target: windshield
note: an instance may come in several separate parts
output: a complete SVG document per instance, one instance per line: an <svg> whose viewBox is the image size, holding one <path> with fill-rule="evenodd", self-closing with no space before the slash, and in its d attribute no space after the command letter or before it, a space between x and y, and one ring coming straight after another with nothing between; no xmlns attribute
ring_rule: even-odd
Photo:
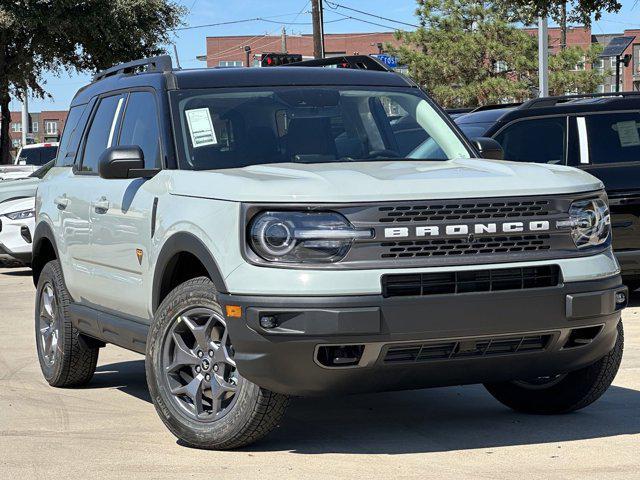
<svg viewBox="0 0 640 480"><path fill-rule="evenodd" d="M420 145L428 140L436 147L428 150L428 156L411 156L415 160L446 160L454 158L470 158L470 153L456 134L424 97L406 90L365 90L336 87L268 88L267 89L219 91L203 90L179 91L174 93L174 109L178 116L174 120L181 153L181 167L195 170L234 168L260 164L283 163L322 163L356 161L377 161L406 158Z"/></svg>
<svg viewBox="0 0 640 480"><path fill-rule="evenodd" d="M29 165L41 166L56 158L57 148L56 146L43 146L45 147L25 148L22 149L18 159L18 163L24 162L24 164Z"/></svg>

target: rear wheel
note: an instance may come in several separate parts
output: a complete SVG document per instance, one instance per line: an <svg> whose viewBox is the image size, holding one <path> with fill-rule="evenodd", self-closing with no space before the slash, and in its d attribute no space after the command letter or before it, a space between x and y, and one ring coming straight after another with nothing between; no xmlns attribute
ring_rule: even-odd
<svg viewBox="0 0 640 480"><path fill-rule="evenodd" d="M624 335L622 321L618 325L618 337L614 348L605 357L586 367L569 373L508 382L484 384L488 391L499 401L512 409L526 413L541 414L558 414L571 412L585 407L596 401L609 387L616 375L620 365L623 353Z"/></svg>
<svg viewBox="0 0 640 480"><path fill-rule="evenodd" d="M37 351L40 365L44 376L48 383L55 387L67 387L80 386L89 382L94 374L98 358L99 348L90 346L84 338L72 324L68 311L70 298L65 286L60 263L56 260L50 262L45 265L39 278L36 295L35 328Z"/></svg>
<svg viewBox="0 0 640 480"><path fill-rule="evenodd" d="M255 442L277 426L288 403L287 397L261 388L242 377L236 367L233 347L212 282L207 278L202 277L185 282L171 292L159 308L149 335L147 357L147 380L154 404L162 420L173 434L190 446L209 449L225 449L238 448Z"/></svg>

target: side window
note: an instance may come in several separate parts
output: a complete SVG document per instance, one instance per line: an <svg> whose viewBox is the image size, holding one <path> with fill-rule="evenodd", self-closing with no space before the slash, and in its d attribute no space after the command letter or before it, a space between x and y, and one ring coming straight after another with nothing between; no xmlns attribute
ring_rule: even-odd
<svg viewBox="0 0 640 480"><path fill-rule="evenodd" d="M121 95L106 97L101 100L94 115L85 141L81 167L81 171L88 172L97 173L97 169L99 158L105 149L113 145L119 117L122 109L125 97Z"/></svg>
<svg viewBox="0 0 640 480"><path fill-rule="evenodd" d="M609 113L607 114L597 114L586 116L585 118L589 155L589 164L606 164L636 162L640 161L640 113Z"/></svg>
<svg viewBox="0 0 640 480"><path fill-rule="evenodd" d="M55 166L71 166L74 162L76 153L88 115L88 109L86 104L72 107L69 112L58 150Z"/></svg>
<svg viewBox="0 0 640 480"><path fill-rule="evenodd" d="M494 138L503 146L505 160L528 162L556 164L564 164L566 156L566 141L567 135L566 128L567 122L566 117L552 117L519 121L508 126Z"/></svg>
<svg viewBox="0 0 640 480"><path fill-rule="evenodd" d="M144 153L145 167L149 169L160 167L160 144L157 109L154 94L150 92L134 92L130 94L122 126L119 145L136 145L140 147Z"/></svg>

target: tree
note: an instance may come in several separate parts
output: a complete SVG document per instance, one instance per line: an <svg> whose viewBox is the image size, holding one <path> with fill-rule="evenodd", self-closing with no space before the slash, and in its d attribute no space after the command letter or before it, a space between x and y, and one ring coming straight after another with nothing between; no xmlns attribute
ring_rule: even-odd
<svg viewBox="0 0 640 480"><path fill-rule="evenodd" d="M568 93L591 93L596 91L598 85L604 83L605 76L610 75L610 71L599 71L593 67L602 51L602 45L592 45L589 49L584 49L578 46L568 47L549 57L549 91L550 95L562 95Z"/></svg>
<svg viewBox="0 0 640 480"><path fill-rule="evenodd" d="M500 5L469 0L417 0L418 5L417 14L421 27L413 32L398 32L397 36L400 41L400 47L386 46L390 51L399 57L400 64L408 65L410 76L428 90L438 102L447 107L470 107L508 101L522 101L531 97L537 87L537 45L536 38L520 28L516 28ZM601 81L604 75L592 69L576 70L575 66L580 63L590 64L597 55L596 50L583 50L579 46L563 50L550 60L550 85L554 92L592 92Z"/></svg>
<svg viewBox="0 0 640 480"><path fill-rule="evenodd" d="M162 53L161 45L169 43L169 32L180 24L184 9L170 0L0 0L0 103L1 117L0 152L2 163L9 161L9 128L10 118L9 103L12 95L21 98L29 91L32 95L43 97L47 95L42 79L44 72L59 73L63 70L92 71L100 70L121 62Z"/></svg>
<svg viewBox="0 0 640 480"><path fill-rule="evenodd" d="M566 2L566 0L496 0L496 4L500 6L511 13L513 20L521 21L527 24L531 24L536 20L538 16L547 16L560 24L563 17L570 23L577 23L587 26L591 25L591 16L593 15L596 21L600 19L603 12L612 13L616 13L621 9L622 5L618 0L574 0L570 2Z"/></svg>

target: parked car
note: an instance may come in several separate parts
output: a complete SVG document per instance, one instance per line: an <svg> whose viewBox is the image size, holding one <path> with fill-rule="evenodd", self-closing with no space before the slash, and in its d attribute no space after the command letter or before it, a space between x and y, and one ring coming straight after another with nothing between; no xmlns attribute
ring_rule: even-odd
<svg viewBox="0 0 640 480"><path fill-rule="evenodd" d="M28 265L31 263L32 250L32 238L35 222L35 197L30 197L6 201L0 204L0 255L5 255L22 263Z"/></svg>
<svg viewBox="0 0 640 480"><path fill-rule="evenodd" d="M29 177L30 175L41 167L55 159L59 143L57 142L44 143L28 144L21 148L15 158L13 165L7 166L0 166L0 180L11 180Z"/></svg>
<svg viewBox="0 0 640 480"><path fill-rule="evenodd" d="M320 395L480 383L497 399L515 410L541 414L565 413L590 405L609 387L620 365L623 346L621 314L628 297L611 250L608 205L602 182L586 172L558 165L510 163L479 159L478 150L495 158L501 150L492 139L467 140L443 111L413 81L391 72L369 57L338 57L273 68L174 70L167 56L122 64L101 73L77 93L71 105L57 160L37 190L33 258L37 352L43 376L55 388L85 385L94 375L100 347L109 342L146 355L146 373L151 399L167 428L189 446L214 449L237 448L259 440L279 423L290 396ZM400 154L416 136L394 133L401 116L424 130L425 146L409 158Z"/></svg>
<svg viewBox="0 0 640 480"><path fill-rule="evenodd" d="M499 105L483 107L455 119L456 123L468 137L487 136L494 138L501 144L506 159L514 161L543 163L576 167L598 177L604 184L608 195L612 218L614 251L621 265L624 282L634 291L640 285L640 92L624 92L616 94L573 95L535 99L521 104L504 107Z"/></svg>
<svg viewBox="0 0 640 480"><path fill-rule="evenodd" d="M0 205L5 201L31 197L35 197L37 187L43 177L53 166L54 162L50 161L47 165L41 167L27 177L13 180L9 180L0 182Z"/></svg>

